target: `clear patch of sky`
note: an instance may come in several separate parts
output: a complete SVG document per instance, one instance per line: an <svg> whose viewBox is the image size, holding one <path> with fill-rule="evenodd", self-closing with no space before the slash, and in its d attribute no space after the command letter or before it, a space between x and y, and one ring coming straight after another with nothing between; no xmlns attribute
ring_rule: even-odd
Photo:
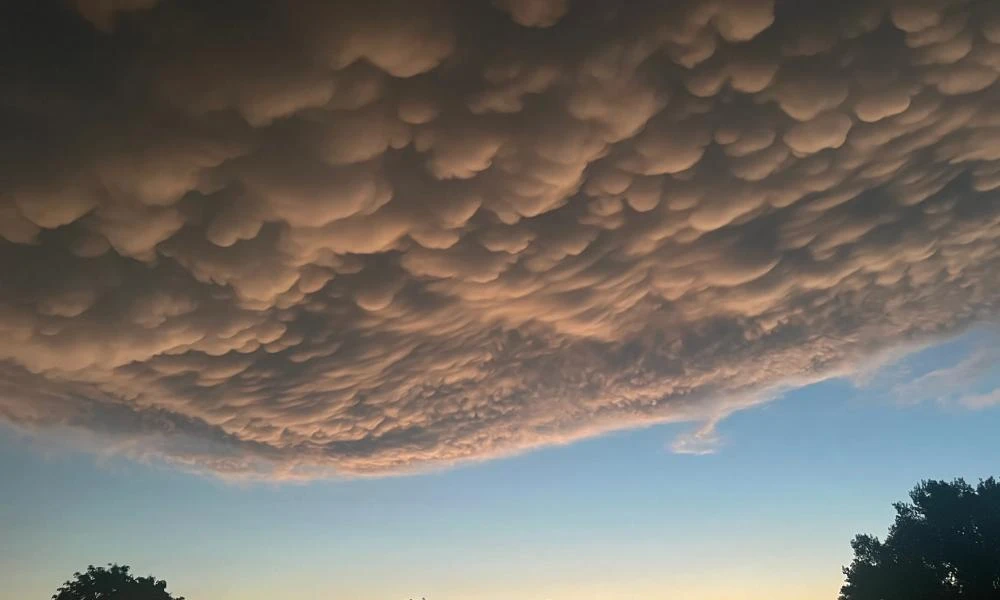
<svg viewBox="0 0 1000 600"><path fill-rule="evenodd" d="M884 533L893 513L890 505L922 478L983 477L1000 472L1000 408L972 411L932 400L902 403L895 389L929 372L954 365L997 340L995 330L982 329L911 355L885 368L863 385L836 379L797 390L770 404L732 415L717 427L723 443L716 455L671 455L668 442L690 425L663 426L614 434L497 461L468 465L431 475L287 485L234 485L126 460L97 460L85 453L48 449L47 442L0 429L0 570L5 574L0 598L46 598L64 578L91 563L124 562L167 579L172 590L194 600L335 599L522 600L655 599L732 600L835 598L842 566L850 559L849 539L858 531ZM954 382L961 392L985 393L1000 385L1000 374L988 367L971 380Z"/></svg>

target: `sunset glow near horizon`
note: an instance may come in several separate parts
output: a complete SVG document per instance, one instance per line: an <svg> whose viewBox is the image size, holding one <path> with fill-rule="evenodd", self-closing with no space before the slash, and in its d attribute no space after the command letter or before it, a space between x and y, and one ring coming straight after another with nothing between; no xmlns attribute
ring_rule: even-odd
<svg viewBox="0 0 1000 600"><path fill-rule="evenodd" d="M981 357L995 357L997 332L984 329L885 365L863 381L833 380L794 391L772 403L739 414L719 426L725 443L714 455L674 455L665 446L684 426L659 426L421 476L287 484L234 484L109 456L99 461L40 436L0 436L0 470L9 484L0 500L0 529L19 542L0 548L0 567L14 575L0 598L47 597L56 584L87 564L127 560L137 571L166 577L172 591L194 599L234 600L426 598L430 600L803 600L835 598L855 532L885 533L894 503L919 479L965 477L972 482L995 472L1000 410L968 410L932 388L915 397L905 385L926 376L948 379L964 372L965 382L951 389L970 399L1000 387L997 370L968 370Z"/></svg>
<svg viewBox="0 0 1000 600"><path fill-rule="evenodd" d="M306 0L24 0L0 9L0 333L0 532L0 565L13 598L46 597L74 571L115 560L158 575L189 600L342 598L807 600L836 597L854 532L885 533L893 503L921 478L988 477L1000 457L1000 90L1000 3L983 0L680 0L376 0L365 3Z"/></svg>

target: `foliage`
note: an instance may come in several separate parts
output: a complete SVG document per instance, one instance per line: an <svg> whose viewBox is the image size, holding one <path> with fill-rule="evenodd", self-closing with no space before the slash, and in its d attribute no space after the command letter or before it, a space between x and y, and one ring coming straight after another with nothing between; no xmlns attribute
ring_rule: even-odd
<svg viewBox="0 0 1000 600"><path fill-rule="evenodd" d="M924 481L912 490L909 503L900 502L893 505L897 514L884 542L871 535L857 535L852 542L855 556L850 566L845 568L846 582L840 593L840 600L983 600L1000 598L1000 484L991 477L973 487L960 478L952 482Z"/></svg>
<svg viewBox="0 0 1000 600"><path fill-rule="evenodd" d="M136 578L130 572L130 568L125 565L109 564L108 568L89 566L85 573L75 573L72 579L64 583L51 598L55 600L184 600L184 597L174 597L166 591L166 582L150 576Z"/></svg>

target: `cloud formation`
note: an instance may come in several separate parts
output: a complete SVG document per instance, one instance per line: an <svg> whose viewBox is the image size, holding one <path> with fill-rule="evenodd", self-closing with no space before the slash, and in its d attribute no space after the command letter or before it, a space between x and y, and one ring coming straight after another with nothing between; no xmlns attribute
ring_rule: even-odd
<svg viewBox="0 0 1000 600"><path fill-rule="evenodd" d="M995 330L988 340L987 344L974 349L953 365L936 368L917 377L908 376L906 380L896 382L890 389L891 394L903 405L913 405L925 402L933 402L946 407L954 407L971 410L980 410L1000 405L1000 384L997 380L996 366L1000 360L1000 350L996 346L998 339Z"/></svg>
<svg viewBox="0 0 1000 600"><path fill-rule="evenodd" d="M393 472L490 457L621 428L671 421L708 423L675 447L700 452L715 437L710 424L783 388L846 372L875 353L997 319L1000 294L1000 4L986 0L885 0L826 3L773 0L644 1L570 0L381 0L369 3L151 0L24 0L3 9L0 166L0 418L21 428L74 430L189 468L235 476L296 477Z"/></svg>

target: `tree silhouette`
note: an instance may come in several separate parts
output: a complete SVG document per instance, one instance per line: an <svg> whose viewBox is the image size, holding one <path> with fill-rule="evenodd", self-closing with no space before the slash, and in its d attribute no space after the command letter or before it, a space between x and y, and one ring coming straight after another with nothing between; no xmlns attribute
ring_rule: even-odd
<svg viewBox="0 0 1000 600"><path fill-rule="evenodd" d="M75 573L72 579L64 583L52 597L52 600L184 600L184 598L171 596L166 590L166 582L150 576L137 578L130 574L130 568L125 565L109 564L108 568L89 566L85 573Z"/></svg>
<svg viewBox="0 0 1000 600"><path fill-rule="evenodd" d="M1000 598L1000 485L993 477L973 487L960 478L950 483L943 481L923 481L910 492L911 503L900 502L893 505L897 514L884 542L871 535L858 535L853 539L854 560L843 570L847 580L840 592L840 600L987 600Z"/></svg>

